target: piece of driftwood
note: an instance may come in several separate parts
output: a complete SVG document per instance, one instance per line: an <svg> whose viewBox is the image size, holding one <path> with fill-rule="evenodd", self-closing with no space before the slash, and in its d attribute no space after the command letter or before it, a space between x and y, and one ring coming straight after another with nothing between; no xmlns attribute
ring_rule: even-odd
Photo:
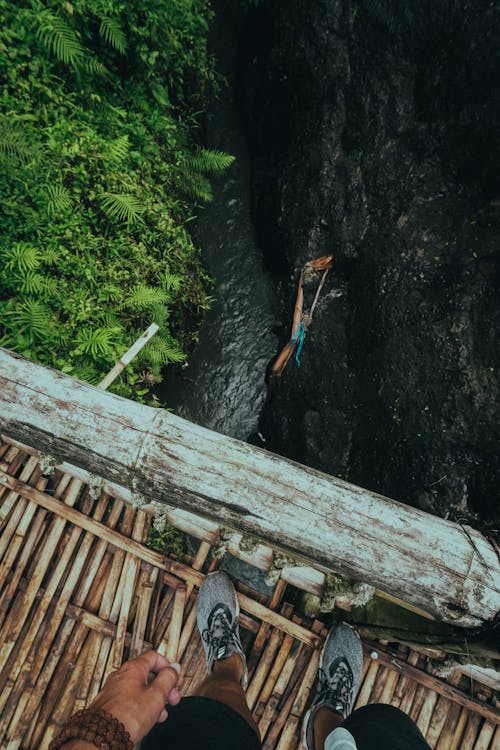
<svg viewBox="0 0 500 750"><path fill-rule="evenodd" d="M52 454L59 461L68 461L149 498L180 507L237 530L326 570L331 570L389 592L447 622L475 627L493 619L500 608L500 565L494 548L480 533L410 507L271 454L266 451L194 425L165 411L146 407L99 390L63 374L28 361L5 350L0 350L0 430L9 436Z"/></svg>

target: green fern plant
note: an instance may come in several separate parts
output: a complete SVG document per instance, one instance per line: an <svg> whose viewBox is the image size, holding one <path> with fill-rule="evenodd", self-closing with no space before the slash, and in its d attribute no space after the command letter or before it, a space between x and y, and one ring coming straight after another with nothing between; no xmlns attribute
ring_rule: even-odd
<svg viewBox="0 0 500 750"><path fill-rule="evenodd" d="M61 185L46 185L46 192L47 199L46 204L46 209L49 216L53 217L64 213L72 207L72 202L71 195L68 189Z"/></svg>
<svg viewBox="0 0 500 750"><path fill-rule="evenodd" d="M169 317L169 311L168 307L164 304L155 304L150 307L148 311L149 313L149 319L151 323L155 323L161 328L166 325Z"/></svg>
<svg viewBox="0 0 500 750"><path fill-rule="evenodd" d="M179 292L183 285L183 279L179 276L168 272L164 272L159 279L161 284L166 290L175 294Z"/></svg>
<svg viewBox="0 0 500 750"><path fill-rule="evenodd" d="M174 343L158 334L144 348L143 353L143 357L151 363L153 369L172 363L179 363L185 360L185 355Z"/></svg>
<svg viewBox="0 0 500 750"><path fill-rule="evenodd" d="M86 55L86 50L80 42L76 34L59 15L54 15L50 10L45 10L36 15L39 26L37 32L37 37L45 47L57 57L62 62L76 67L81 65Z"/></svg>
<svg viewBox="0 0 500 750"><path fill-rule="evenodd" d="M164 305L171 301L171 296L163 289L156 287L150 287L139 283L124 300L124 306L136 311L143 311L160 305Z"/></svg>
<svg viewBox="0 0 500 750"><path fill-rule="evenodd" d="M204 173L217 172L221 172L227 169L234 161L236 157L221 151L203 148L199 147L193 154L189 154L186 159L186 166L194 172Z"/></svg>
<svg viewBox="0 0 500 750"><path fill-rule="evenodd" d="M18 271L23 275L29 271L33 271L40 266L41 260L41 254L39 249L25 242L17 242L10 247L2 250L0 254L4 260L6 270Z"/></svg>
<svg viewBox="0 0 500 750"><path fill-rule="evenodd" d="M25 165L33 160L39 160L41 156L41 149L34 139L33 134L24 123L15 120L4 115L0 115L0 165L5 168Z"/></svg>
<svg viewBox="0 0 500 750"><path fill-rule="evenodd" d="M145 206L132 195L128 194L120 194L105 192L100 194L101 205L103 210L109 218L130 224L143 221L141 214L145 211Z"/></svg>
<svg viewBox="0 0 500 750"><path fill-rule="evenodd" d="M114 342L118 333L120 333L120 329L114 328L100 328L82 328L78 333L76 339L77 347L75 353L90 355L95 358L100 357L113 357L115 352Z"/></svg>
<svg viewBox="0 0 500 750"><path fill-rule="evenodd" d="M19 284L19 288L22 293L29 294L40 294L45 289L45 280L43 276L32 271L28 271L26 274L16 279L17 283Z"/></svg>
<svg viewBox="0 0 500 750"><path fill-rule="evenodd" d="M108 148L108 157L113 164L121 164L127 157L129 153L129 147L130 147L128 135L123 135L110 142Z"/></svg>
<svg viewBox="0 0 500 750"><path fill-rule="evenodd" d="M182 187L185 192L196 197L205 202L209 202L213 200L213 191L209 179L204 175L193 172L185 172L182 176Z"/></svg>
<svg viewBox="0 0 500 750"><path fill-rule="evenodd" d="M102 17L100 23L99 33L102 39L103 38L105 42L122 54L125 54L127 47L127 40L119 22L115 19L107 17Z"/></svg>
<svg viewBox="0 0 500 750"><path fill-rule="evenodd" d="M38 300L27 299L16 307L14 310L4 312L4 316L8 319L10 329L17 328L21 334L27 334L31 338L34 336L47 339L51 333L51 312L47 305Z"/></svg>

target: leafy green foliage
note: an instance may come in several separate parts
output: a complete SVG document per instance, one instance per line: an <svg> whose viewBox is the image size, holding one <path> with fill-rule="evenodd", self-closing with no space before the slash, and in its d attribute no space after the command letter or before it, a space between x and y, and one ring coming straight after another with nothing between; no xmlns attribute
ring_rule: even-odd
<svg viewBox="0 0 500 750"><path fill-rule="evenodd" d="M112 388L116 393L140 399L147 398L166 364L182 361L195 338L199 313L211 304L199 253L185 227L194 213L186 195L209 201L211 196L210 175L227 168L233 159L229 155L198 148L193 140L198 128L195 114L218 82L205 44L211 12L209 0L143 0L139 3L92 0L62 3L58 0L0 0L0 244L0 344L95 384L153 320L161 329Z"/></svg>
<svg viewBox="0 0 500 750"><path fill-rule="evenodd" d="M121 54L125 54L127 47L127 42L126 37L119 23L116 18L102 17L100 23L99 33L104 40Z"/></svg>
<svg viewBox="0 0 500 750"><path fill-rule="evenodd" d="M103 210L110 218L129 223L141 221L141 214L144 212L145 208L133 195L125 194L102 193L100 197Z"/></svg>
<svg viewBox="0 0 500 750"><path fill-rule="evenodd" d="M13 245L2 250L0 254L5 265L5 270L10 271L14 270L18 271L22 274L32 271L40 266L41 258L41 252L35 247L25 242L15 242Z"/></svg>
<svg viewBox="0 0 500 750"><path fill-rule="evenodd" d="M61 16L54 14L51 11L48 10L38 13L36 19L38 23L37 38L62 62L75 66L81 63L85 55L85 51L75 32L66 22Z"/></svg>
<svg viewBox="0 0 500 750"><path fill-rule="evenodd" d="M215 150L211 150L203 148L197 148L195 152L187 156L186 161L187 166L192 170L199 173L210 172L221 172L226 170L234 161L234 157L226 153Z"/></svg>
<svg viewBox="0 0 500 750"><path fill-rule="evenodd" d="M68 189L61 185L47 185L47 201L46 205L48 216L55 216L64 212L71 208L72 204L71 194Z"/></svg>

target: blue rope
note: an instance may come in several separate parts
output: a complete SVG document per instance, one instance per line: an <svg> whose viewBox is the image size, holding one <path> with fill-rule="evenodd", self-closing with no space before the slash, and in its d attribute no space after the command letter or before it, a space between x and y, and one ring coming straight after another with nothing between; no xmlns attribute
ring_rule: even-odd
<svg viewBox="0 0 500 750"><path fill-rule="evenodd" d="M305 335L305 330L304 323L300 322L295 332L294 336L292 340L292 344L298 343L297 352L296 350L295 359L299 367L301 365L299 357L303 346Z"/></svg>

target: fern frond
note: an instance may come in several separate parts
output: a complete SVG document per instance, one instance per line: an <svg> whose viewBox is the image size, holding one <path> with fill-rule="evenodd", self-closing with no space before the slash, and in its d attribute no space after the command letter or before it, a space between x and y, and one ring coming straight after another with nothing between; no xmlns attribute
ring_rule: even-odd
<svg viewBox="0 0 500 750"><path fill-rule="evenodd" d="M93 357L108 356L114 356L114 348L113 343L118 332L116 328L83 328L78 333L76 338L77 346L76 353L84 353Z"/></svg>
<svg viewBox="0 0 500 750"><path fill-rule="evenodd" d="M17 242L12 246L1 251L0 255L3 257L6 269L20 272L22 274L35 270L40 265L41 259L41 254L38 248L36 248L24 242Z"/></svg>
<svg viewBox="0 0 500 750"><path fill-rule="evenodd" d="M113 162L118 164L124 161L128 156L130 144L129 143L128 135L123 135L110 142L108 148L108 158Z"/></svg>
<svg viewBox="0 0 500 750"><path fill-rule="evenodd" d="M16 121L5 116L0 116L0 162L5 166L10 166L25 165L33 159L38 159L40 155L40 148L33 144L28 130L24 124Z"/></svg>
<svg viewBox="0 0 500 750"><path fill-rule="evenodd" d="M125 54L127 47L127 42L126 37L118 21L112 18L105 17L101 19L99 32L104 41L115 49L121 54Z"/></svg>
<svg viewBox="0 0 500 750"><path fill-rule="evenodd" d="M37 300L28 299L21 303L18 307L11 311L5 312L4 315L10 317L10 323L19 329L21 333L27 332L32 335L46 338L50 332L50 323L51 311L44 303Z"/></svg>
<svg viewBox="0 0 500 750"><path fill-rule="evenodd" d="M136 311L140 311L152 308L158 305L165 304L171 301L170 295L162 289L155 287L150 287L141 284L136 286L124 301L124 306L128 307Z"/></svg>
<svg viewBox="0 0 500 750"><path fill-rule="evenodd" d="M97 385L102 378L102 373L100 370L91 359L83 358L75 365L72 371L72 375L93 385Z"/></svg>
<svg viewBox="0 0 500 750"><path fill-rule="evenodd" d="M49 10L44 10L36 16L39 23L39 27L37 31L37 37L42 43L47 48L63 63L77 66L82 63L86 55L86 50L80 42L76 34L66 23L63 18L50 12Z"/></svg>
<svg viewBox="0 0 500 750"><path fill-rule="evenodd" d="M179 363L185 360L185 355L175 344L158 334L144 348L144 358L150 361L153 367L164 365L171 363Z"/></svg>
<svg viewBox="0 0 500 750"><path fill-rule="evenodd" d="M45 288L45 280L43 275L35 273L32 271L28 271L27 273L18 279L20 291L26 294L40 294Z"/></svg>
<svg viewBox="0 0 500 750"><path fill-rule="evenodd" d="M181 188L187 193L206 202L213 200L213 192L209 180L202 174L191 172L187 172L182 175L182 179Z"/></svg>
<svg viewBox="0 0 500 750"><path fill-rule="evenodd" d="M123 324L118 318L117 316L112 313L106 313L99 318L99 322L102 323L102 326L109 329L113 329L116 333L120 332L120 335L123 335L125 331Z"/></svg>
<svg viewBox="0 0 500 750"><path fill-rule="evenodd" d="M68 189L61 185L47 185L46 189L47 197L46 209L49 216L53 217L59 214L61 214L69 210L72 206L72 202L71 195Z"/></svg>
<svg viewBox="0 0 500 750"><path fill-rule="evenodd" d="M184 281L180 276L166 272L161 275L160 280L161 284L167 291L175 293L179 292L183 285Z"/></svg>
<svg viewBox="0 0 500 750"><path fill-rule="evenodd" d="M110 72L103 63L93 56L89 54L84 58L83 62L85 67L89 73L106 78L110 78L111 76Z"/></svg>
<svg viewBox="0 0 500 750"><path fill-rule="evenodd" d="M135 222L139 222L143 221L141 215L145 211L145 207L133 195L127 194L118 194L105 192L100 195L102 209L110 218L125 222L130 224Z"/></svg>
<svg viewBox="0 0 500 750"><path fill-rule="evenodd" d="M169 311L168 307L164 304L160 304L151 306L149 313L149 319L151 323L156 323L160 328L165 325L169 317Z"/></svg>
<svg viewBox="0 0 500 750"><path fill-rule="evenodd" d="M43 252L43 259L44 263L48 265L52 265L56 264L59 258L59 254L55 248L46 248Z"/></svg>
<svg viewBox="0 0 500 750"><path fill-rule="evenodd" d="M236 157L221 151L202 148L197 148L195 152L187 156L186 161L186 165L191 171L204 173L213 172L221 172L228 168L234 161Z"/></svg>
<svg viewBox="0 0 500 750"><path fill-rule="evenodd" d="M101 289L101 293L105 296L106 300L113 302L117 302L121 299L122 291L117 287L113 285L107 285Z"/></svg>
<svg viewBox="0 0 500 750"><path fill-rule="evenodd" d="M14 339L11 334L6 333L2 336L0 336L0 347L4 348L11 349L14 347Z"/></svg>

